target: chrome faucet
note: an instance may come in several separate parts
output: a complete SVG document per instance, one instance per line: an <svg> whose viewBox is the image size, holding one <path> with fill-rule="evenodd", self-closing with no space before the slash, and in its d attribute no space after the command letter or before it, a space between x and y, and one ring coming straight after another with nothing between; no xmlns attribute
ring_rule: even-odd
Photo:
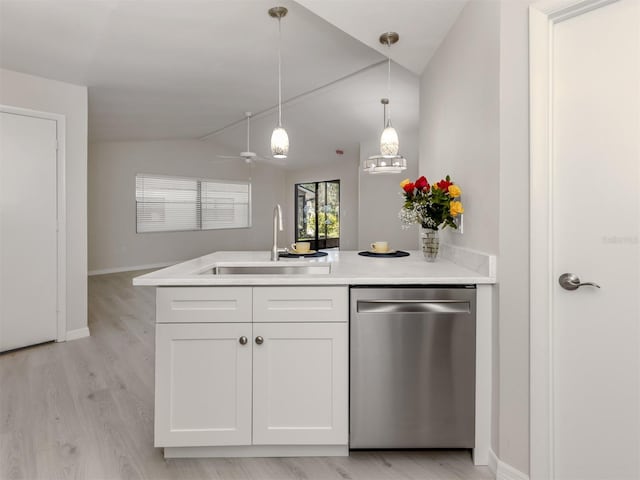
<svg viewBox="0 0 640 480"><path fill-rule="evenodd" d="M282 209L280 205L276 203L273 213L273 243L271 251L271 261L279 261L279 252L286 252L286 248L278 248L278 231L283 231Z"/></svg>

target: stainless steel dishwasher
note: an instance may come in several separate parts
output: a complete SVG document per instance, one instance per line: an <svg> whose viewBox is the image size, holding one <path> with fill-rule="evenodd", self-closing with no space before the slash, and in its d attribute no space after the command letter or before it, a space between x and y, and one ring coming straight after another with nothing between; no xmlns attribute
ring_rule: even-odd
<svg viewBox="0 0 640 480"><path fill-rule="evenodd" d="M460 286L441 288L413 287L351 287L350 348L350 449L379 448L474 448L475 422L475 286Z"/></svg>

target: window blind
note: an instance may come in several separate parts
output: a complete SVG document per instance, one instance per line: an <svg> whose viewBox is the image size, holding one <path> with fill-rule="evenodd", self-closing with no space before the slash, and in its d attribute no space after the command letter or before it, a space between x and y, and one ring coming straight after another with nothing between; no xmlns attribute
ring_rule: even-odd
<svg viewBox="0 0 640 480"><path fill-rule="evenodd" d="M229 183L227 182L203 180L201 183L201 215L202 229L235 228L249 227L249 183Z"/></svg>
<svg viewBox="0 0 640 480"><path fill-rule="evenodd" d="M136 174L136 223L137 233L241 228L249 227L251 223L250 210L250 183L243 182L176 177L146 174Z"/></svg>

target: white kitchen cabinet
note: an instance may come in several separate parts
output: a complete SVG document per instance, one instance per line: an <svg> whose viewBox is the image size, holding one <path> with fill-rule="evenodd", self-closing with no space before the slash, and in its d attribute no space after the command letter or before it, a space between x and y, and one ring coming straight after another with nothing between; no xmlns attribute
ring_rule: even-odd
<svg viewBox="0 0 640 480"><path fill-rule="evenodd" d="M346 455L348 439L348 289L344 287L246 287L163 287L157 291L155 445L165 447L165 456L217 456ZM246 344L239 340L246 336Z"/></svg>
<svg viewBox="0 0 640 480"><path fill-rule="evenodd" d="M156 392L155 415L155 447L170 446L177 447L211 445L246 445L251 443L252 387L252 323L213 324L157 324L156 329ZM248 340L243 346L240 342L242 336Z"/></svg>
<svg viewBox="0 0 640 480"><path fill-rule="evenodd" d="M253 331L254 338L253 353L253 445L334 445L348 443L348 323L255 323ZM254 343L257 337L262 337L262 344Z"/></svg>

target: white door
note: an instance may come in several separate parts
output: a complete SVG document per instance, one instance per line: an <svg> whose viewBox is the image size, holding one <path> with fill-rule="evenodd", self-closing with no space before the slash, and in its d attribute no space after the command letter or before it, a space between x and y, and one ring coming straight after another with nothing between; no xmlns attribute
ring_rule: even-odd
<svg viewBox="0 0 640 480"><path fill-rule="evenodd" d="M314 445L347 445L348 438L348 323L255 323L254 327L253 388L253 444L258 445Z"/></svg>
<svg viewBox="0 0 640 480"><path fill-rule="evenodd" d="M548 352L550 369L549 410L549 475L540 473L532 477L559 480L637 480L640 476L640 259L639 251L640 187L640 15L638 0L621 0L613 3L600 2L597 8L577 10L553 24L550 45L550 184L549 314L550 318ZM595 282L602 288L586 285L572 290L561 287L559 277L564 273L573 273L583 282ZM533 456L531 472L539 472Z"/></svg>
<svg viewBox="0 0 640 480"><path fill-rule="evenodd" d="M251 334L252 328L250 323L212 324L157 324L156 332L155 447L173 447L227 445L251 445L251 366L252 351Z"/></svg>
<svg viewBox="0 0 640 480"><path fill-rule="evenodd" d="M56 121L11 113L0 112L0 352L56 339L57 333L57 283L58 279L57 260L57 184Z"/></svg>

